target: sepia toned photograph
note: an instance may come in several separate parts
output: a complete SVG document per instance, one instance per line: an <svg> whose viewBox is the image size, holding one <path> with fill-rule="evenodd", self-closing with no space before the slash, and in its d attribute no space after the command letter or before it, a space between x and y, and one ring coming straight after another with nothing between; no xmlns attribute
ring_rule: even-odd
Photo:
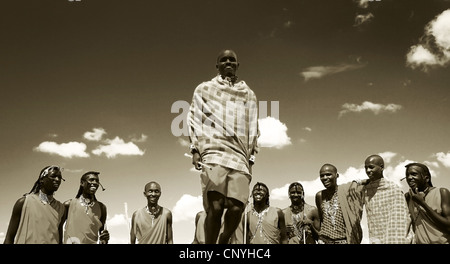
<svg viewBox="0 0 450 264"><path fill-rule="evenodd" d="M183 244L188 251L174 253L178 259L202 259L206 261L232 256L231 252L200 254L186 244L449 244L450 237L450 0L251 0L247 1L43 0L6 1L1 2L0 23L1 150L0 155L0 243L5 244ZM260 250L240 258L269 258L270 252Z"/></svg>

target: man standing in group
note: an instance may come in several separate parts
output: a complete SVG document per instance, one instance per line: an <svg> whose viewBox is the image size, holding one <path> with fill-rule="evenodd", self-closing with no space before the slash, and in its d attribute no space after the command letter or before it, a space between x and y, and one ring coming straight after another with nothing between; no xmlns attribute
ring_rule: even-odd
<svg viewBox="0 0 450 264"><path fill-rule="evenodd" d="M161 195L161 186L156 182L153 181L146 184L144 190L144 195L147 200L147 204L145 207L138 210L133 213L131 222L130 241L131 244L136 244L137 241L140 244L173 244L172 219L172 214L170 210L159 205L158 201Z"/></svg>
<svg viewBox="0 0 450 264"><path fill-rule="evenodd" d="M324 244L360 244L362 240L363 234L361 225L361 221L363 210L362 186L353 186L359 195L350 196L350 187L352 183L338 185L337 182L339 175L335 166L331 164L324 164L319 171L321 181L325 188L317 193L315 198L321 221L321 226L319 236L319 243Z"/></svg>
<svg viewBox="0 0 450 264"><path fill-rule="evenodd" d="M411 222L405 197L403 192L398 185L384 178L383 172L384 170L384 161L382 157L378 155L369 155L365 161L365 171L369 179L369 183L363 187L364 197L364 202L366 209L369 234L369 239L371 244L402 244L411 243L411 237L409 231L409 227Z"/></svg>
<svg viewBox="0 0 450 264"><path fill-rule="evenodd" d="M65 217L64 205L59 201L54 198L54 193L59 189L62 178L61 168L57 166L48 166L41 170L37 180L29 193L18 199L14 206L11 218L5 238L4 244L58 244L62 243L63 226Z"/></svg>
<svg viewBox="0 0 450 264"><path fill-rule="evenodd" d="M413 231L414 229L414 243L421 244L450 244L450 191L446 188L440 188L434 187L431 181L431 175L427 166L421 163L411 163L406 166L406 179L410 189L405 195L411 216Z"/></svg>
<svg viewBox="0 0 450 264"><path fill-rule="evenodd" d="M320 219L318 210L315 206L307 204L304 199L304 192L303 185L298 182L294 182L289 185L288 192L289 198L291 202L290 206L283 209L283 212L285 216L285 220L289 244L316 244L318 237L318 233L320 229Z"/></svg>
<svg viewBox="0 0 450 264"><path fill-rule="evenodd" d="M105 229L105 225L107 216L107 208L102 202L98 201L95 195L100 185L99 172L92 171L88 171L81 176L79 189L75 198L69 200L64 203L66 210L67 217L64 234L64 243L69 244L97 244L95 243L107 244L109 240L109 232Z"/></svg>
<svg viewBox="0 0 450 264"><path fill-rule="evenodd" d="M247 214L247 222L242 223L247 226L243 228L249 231L248 232L245 237L249 244L289 244L286 231L285 218L281 208L270 206L269 195L269 189L264 183L258 182L254 185L252 193L253 201L253 207Z"/></svg>
<svg viewBox="0 0 450 264"><path fill-rule="evenodd" d="M202 170L201 179L204 208L207 214L205 221L205 244L212 244L217 243L224 244L229 243L231 237L239 223L249 196L249 187L252 177L252 166L255 161L255 155L258 151L257 141L259 134L257 100L255 94L244 81L239 81L236 72L239 66L236 53L231 50L223 50L218 54L216 65L219 74L210 81L204 82L196 87L188 116L189 136L191 144L190 151L192 155L192 162L197 170ZM218 237L224 216L224 225L222 234ZM202 162L208 165L208 169L201 166Z"/></svg>

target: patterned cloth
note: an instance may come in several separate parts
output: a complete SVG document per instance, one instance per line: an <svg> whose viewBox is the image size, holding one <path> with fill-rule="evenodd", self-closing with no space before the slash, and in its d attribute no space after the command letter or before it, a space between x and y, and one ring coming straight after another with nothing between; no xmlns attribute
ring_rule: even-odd
<svg viewBox="0 0 450 264"><path fill-rule="evenodd" d="M37 194L28 194L25 198L21 214L18 230L16 235L15 244L59 244L59 229L58 229L65 211L63 204L55 199L49 204L42 202Z"/></svg>
<svg viewBox="0 0 450 264"><path fill-rule="evenodd" d="M70 202L67 219L65 227L64 238L64 243L69 244L96 244L98 240L99 230L102 226L100 219L101 211L99 202L97 202L91 207L86 207L81 204L79 199L72 199Z"/></svg>
<svg viewBox="0 0 450 264"><path fill-rule="evenodd" d="M445 234L437 228L433 221L429 216L425 209L420 206L416 205L412 199L409 199L408 204L409 210L411 214L412 218L412 222L414 230L414 242L418 244L450 244L450 233ZM429 205L436 213L440 214L442 213L441 204L441 199L440 188L432 188L425 197L425 203Z"/></svg>
<svg viewBox="0 0 450 264"><path fill-rule="evenodd" d="M170 212L168 208L161 207L162 212L155 218L147 212L147 208L145 207L140 209L135 212L134 221L131 232L135 233L139 245L140 244L167 244L167 233L168 229L167 220L168 215Z"/></svg>
<svg viewBox="0 0 450 264"><path fill-rule="evenodd" d="M191 143L198 151L201 155L203 163L217 164L229 168L245 172L250 173L249 159L251 155L258 152L257 139L259 135L258 122L257 99L253 91L248 87L244 81L239 81L233 85L230 81L223 79L218 75L210 81L204 82L196 87L188 116L189 136Z"/></svg>
<svg viewBox="0 0 450 264"><path fill-rule="evenodd" d="M339 201L338 196L338 190L336 190L331 199L327 200L323 199L321 205L322 217L322 221L319 236L323 241L328 240L341 240L346 239L346 232L343 215Z"/></svg>
<svg viewBox="0 0 450 264"><path fill-rule="evenodd" d="M394 183L383 178L379 180L371 182L364 187L364 195L367 217L369 232L369 241L373 244L403 244L412 243L408 233L409 227L411 222L405 197L401 189Z"/></svg>
<svg viewBox="0 0 450 264"><path fill-rule="evenodd" d="M348 244L360 244L362 240L363 234L361 222L363 211L364 200L363 195L363 185L358 185L355 190L357 194L355 198L349 193L349 189L351 185L351 181L350 183L343 184L338 186L338 192L339 204L342 211L342 214L345 226L346 237Z"/></svg>

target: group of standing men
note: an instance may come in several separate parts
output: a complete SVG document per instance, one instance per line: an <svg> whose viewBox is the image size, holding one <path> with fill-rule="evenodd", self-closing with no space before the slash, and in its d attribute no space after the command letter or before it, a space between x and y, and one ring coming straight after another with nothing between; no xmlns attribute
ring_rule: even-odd
<svg viewBox="0 0 450 264"><path fill-rule="evenodd" d="M106 228L107 210L106 206L96 198L95 194L99 187L103 187L100 182L99 172L91 171L84 173L81 178L78 192L74 199L70 199L62 203L54 198L54 193L59 189L62 179L62 169L58 166L46 166L40 173L38 179L33 186L30 192L18 199L14 205L4 244L107 244L110 238L110 234ZM161 186L153 181L146 184L143 193L147 200L147 205L133 213L131 221L130 236L130 243L153 244L172 244L172 215L170 210L159 205L158 201L161 195Z"/></svg>
<svg viewBox="0 0 450 264"><path fill-rule="evenodd" d="M365 169L368 179L341 185L337 185L338 171L333 164L324 164L318 173L325 189L316 194L316 206L309 205L304 202L304 190L300 183L294 183L289 186L289 196L291 200L291 206L282 210L269 204L269 189L264 183L258 182L254 185L252 193L253 203L250 210L246 211L249 194L249 185L252 179L251 169L255 161L255 155L258 151L257 140L259 136L256 96L243 80L239 81L236 74L239 64L236 53L231 50L224 50L219 53L216 64L219 74L210 81L204 82L195 89L188 118L189 136L191 144L192 162L196 169L201 170L201 179L205 212L202 225L196 227L196 234L204 229L204 242L208 244L221 243L306 243L357 244L361 243L363 234L361 224L363 210L365 206L368 222L370 243L394 244L399 243L450 243L450 191L445 188L434 188L431 183L431 176L427 167L419 162L406 165L406 178L411 190L405 195L396 184L384 178L384 159L378 155L371 155L365 159ZM230 101L242 108L229 110ZM198 239L194 237L194 242L198 243Z"/></svg>
<svg viewBox="0 0 450 264"><path fill-rule="evenodd" d="M405 195L398 186L383 177L384 161L379 155L370 155L365 161L365 169L368 179L337 185L338 171L333 164L324 164L318 173L325 188L316 194L315 206L305 203L303 186L297 182L290 184L288 193L292 205L283 209L271 206L269 200L269 188L263 182L256 182L251 193L253 203L248 211L252 170L259 149L257 142L259 135L257 101L255 93L236 74L239 64L236 53L230 49L219 52L216 63L218 75L211 80L200 84L195 90L188 117L190 148L193 164L200 173L204 212L197 215L194 243L219 244L235 243L270 244L359 244L362 240L361 220L364 206L367 214L370 243L450 243L450 193L448 189L432 187L430 172L425 165L418 163L407 164L406 179L411 189ZM95 198L95 194L100 184L97 172L87 172L82 176L77 196L63 204L53 198L53 194L59 187L62 179L61 170L58 166L48 166L42 170L30 193L20 198L15 204L4 243L108 243L109 234L105 227L106 215L106 206ZM131 222L130 242L145 244L172 244L172 215L169 209L157 205L162 190L157 182L149 182L144 189L147 206L134 212Z"/></svg>

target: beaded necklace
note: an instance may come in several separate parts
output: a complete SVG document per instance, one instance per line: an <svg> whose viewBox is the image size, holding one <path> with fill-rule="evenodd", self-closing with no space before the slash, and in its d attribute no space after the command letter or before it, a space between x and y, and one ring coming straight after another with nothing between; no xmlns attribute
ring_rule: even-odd
<svg viewBox="0 0 450 264"><path fill-rule="evenodd" d="M90 199L86 198L82 195L80 197L80 204L85 207L86 211L86 214L88 214L88 209L93 207L95 203L95 201L91 201Z"/></svg>
<svg viewBox="0 0 450 264"><path fill-rule="evenodd" d="M329 217L333 226L333 230L337 229L336 228L336 217L339 206L338 199L337 190L336 190L333 195L331 199L323 202L324 210L325 212Z"/></svg>
<svg viewBox="0 0 450 264"><path fill-rule="evenodd" d="M269 207L268 207L259 213L254 209L256 208L252 208L252 214L258 217L257 226L256 224L255 232L251 239L251 241L255 238L257 233L258 229L260 230L260 235L264 240L267 244L270 244L270 241L268 241L263 233L262 223L265 215L266 215L269 210Z"/></svg>
<svg viewBox="0 0 450 264"><path fill-rule="evenodd" d="M158 208L153 212L151 212L148 206L148 205L144 208L146 208L146 212L150 214L152 221L152 226L153 228L155 218L156 218L159 213L161 208L160 206L155 206Z"/></svg>
<svg viewBox="0 0 450 264"><path fill-rule="evenodd" d="M291 216L293 224L294 232L294 233L295 234L301 243L303 240L303 234L302 236L303 231L303 227L301 226L306 216L305 217L304 209L304 205L300 207L303 210L298 210L298 207L300 206L291 206L291 210L292 214ZM294 213L294 211L299 211L296 213Z"/></svg>
<svg viewBox="0 0 450 264"><path fill-rule="evenodd" d="M39 191L39 197L42 203L45 204L49 204L54 201L53 195L48 195L44 193L40 190Z"/></svg>

